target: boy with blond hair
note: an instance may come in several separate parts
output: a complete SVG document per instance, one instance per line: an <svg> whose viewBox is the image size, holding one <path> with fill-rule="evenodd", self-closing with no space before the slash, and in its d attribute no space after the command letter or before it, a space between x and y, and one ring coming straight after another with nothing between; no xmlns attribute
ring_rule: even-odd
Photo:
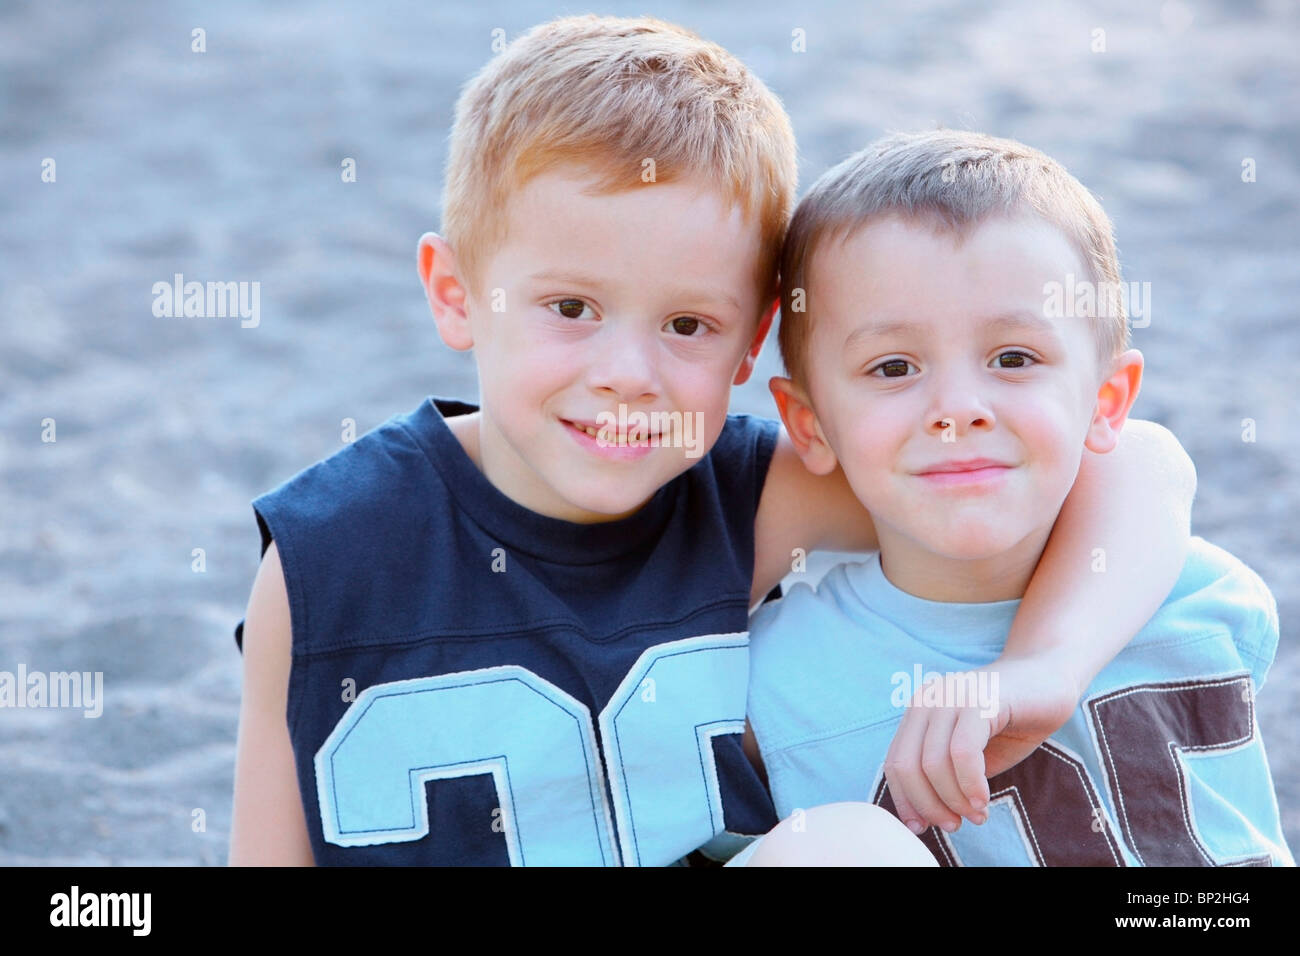
<svg viewBox="0 0 1300 956"><path fill-rule="evenodd" d="M669 864L706 845L709 859L721 859L777 821L765 788L742 752L748 665L747 611L785 575L794 549L871 550L875 531L841 475L810 476L776 422L728 413L729 388L748 379L775 312L778 254L795 191L795 144L781 103L730 54L684 30L655 20L574 17L543 24L513 42L467 85L458 104L446 179L443 235L420 238L417 268L442 340L453 349L474 351L479 377L478 405L431 398L254 500L264 556L238 636L245 658L230 861L234 863ZM1072 498L1077 524L1061 535L1011 636L1021 664L1016 720L989 728L1014 749L1049 733L1074 689L1135 633L1173 581L1185 544L1192 475L1176 442L1154 428L1149 443L1117 466L1082 479ZM1117 537L1118 561L1137 561L1156 543L1150 580L1098 580L1078 558L1090 541ZM1095 655L1061 656L1066 636L1090 622L1099 595L1114 604ZM1093 520L1092 504L1109 483L1124 487L1122 513ZM959 793L927 819L972 812ZM916 761L902 773L908 787L929 780ZM1137 477L1172 463L1167 480L1148 484ZM1062 675L1041 691L1036 674Z"/></svg>
<svg viewBox="0 0 1300 956"><path fill-rule="evenodd" d="M784 302L802 290L807 310L783 312L780 341L789 376L771 382L786 428L809 471L826 475L839 466L875 523L881 549L870 561L839 565L813 590L801 584L752 620L750 719L779 814L792 818L751 850L750 864L809 862L861 800L892 810L898 802L883 770L907 739L896 731L905 708L932 713L932 727L952 718L954 702L998 709L997 655L1084 458L1115 452L1142 377L1143 355L1130 347L1112 226L1094 197L1054 160L1019 143L970 132L944 131L888 136L826 173L800 203L789 230L782 265ZM980 827L924 831L923 846L945 865L1291 865L1254 706L1279 640L1276 603L1259 577L1234 556L1195 537L1179 581L1154 617L1094 679L1070 719L1022 763L989 779L988 818ZM916 849L887 829L878 850L888 858L915 859ZM838 817L809 824L802 809L832 805ZM980 745L957 727L948 737L954 749ZM867 806L858 825L879 826L880 812ZM1091 293L1063 303L1065 286Z"/></svg>

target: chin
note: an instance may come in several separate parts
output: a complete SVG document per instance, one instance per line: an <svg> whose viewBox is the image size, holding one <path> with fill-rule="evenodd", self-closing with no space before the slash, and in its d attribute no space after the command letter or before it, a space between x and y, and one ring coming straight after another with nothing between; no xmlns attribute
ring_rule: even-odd
<svg viewBox="0 0 1300 956"><path fill-rule="evenodd" d="M611 519L626 515L639 509L653 496L655 488L640 494L634 489L629 489L626 485L616 488L603 489L585 485L573 489L573 494L565 494L565 499L573 506L589 513L606 516Z"/></svg>
<svg viewBox="0 0 1300 956"><path fill-rule="evenodd" d="M978 561L993 559L1007 552L1023 539L1023 535L1008 532L1005 527L993 527L980 523L971 523L947 530L930 542L931 551L951 560Z"/></svg>

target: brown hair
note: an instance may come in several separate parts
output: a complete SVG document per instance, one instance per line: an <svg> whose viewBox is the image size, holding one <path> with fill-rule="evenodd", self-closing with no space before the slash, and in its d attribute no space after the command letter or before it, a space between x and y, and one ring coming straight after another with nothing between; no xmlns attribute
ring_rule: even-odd
<svg viewBox="0 0 1300 956"><path fill-rule="evenodd" d="M789 376L806 385L811 318L803 304L812 257L824 242L846 238L879 217L893 215L925 218L937 227L963 233L991 216L1030 210L1061 230L1080 254L1094 284L1113 293L1119 291L1120 271L1111 222L1093 195L1054 159L1017 141L957 130L888 135L822 174L799 203L787 233L780 264L782 308L778 342ZM1112 294L1104 303L1097 297L1102 319L1093 323L1103 365L1128 346L1127 320L1122 299Z"/></svg>
<svg viewBox="0 0 1300 956"><path fill-rule="evenodd" d="M538 174L557 165L575 163L595 173L599 193L643 188L643 161L653 159L655 182L701 175L762 228L762 253L755 278L764 297L774 287L781 242L794 200L797 170L794 136L780 100L730 53L683 28L651 18L608 18L586 15L558 19L535 27L512 42L467 83L458 101L447 166L442 217L444 236L456 254L464 282L472 285L486 256L504 237L508 196Z"/></svg>

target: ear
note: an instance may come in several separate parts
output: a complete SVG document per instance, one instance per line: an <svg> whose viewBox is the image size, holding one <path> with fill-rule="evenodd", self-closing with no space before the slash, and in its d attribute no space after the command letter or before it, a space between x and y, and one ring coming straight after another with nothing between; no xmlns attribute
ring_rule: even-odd
<svg viewBox="0 0 1300 956"><path fill-rule="evenodd" d="M818 420L805 390L788 378L774 376L768 383L790 439L807 470L813 474L823 476L831 473L837 466L837 458L821 430Z"/></svg>
<svg viewBox="0 0 1300 956"><path fill-rule="evenodd" d="M780 304L780 297L775 296L760 321L754 337L733 380L733 385L741 385L750 379L755 363L773 323L774 316Z"/></svg>
<svg viewBox="0 0 1300 956"><path fill-rule="evenodd" d="M1085 440L1085 447L1096 453L1107 453L1113 450L1118 442L1119 435L1139 391L1144 364L1142 353L1135 349L1130 349L1117 358L1113 364L1111 375L1101 385L1098 391L1094 415Z"/></svg>
<svg viewBox="0 0 1300 956"><path fill-rule="evenodd" d="M467 292L459 277L453 252L445 240L430 231L420 237L417 249L417 266L421 281L441 338L451 348L462 351L472 347L473 343L466 306Z"/></svg>

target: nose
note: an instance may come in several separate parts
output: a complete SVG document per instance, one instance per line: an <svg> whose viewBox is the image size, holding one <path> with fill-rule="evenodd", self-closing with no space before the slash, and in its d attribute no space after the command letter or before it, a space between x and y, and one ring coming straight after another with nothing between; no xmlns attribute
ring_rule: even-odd
<svg viewBox="0 0 1300 956"><path fill-rule="evenodd" d="M982 395L978 383L978 377L965 374L950 374L940 379L936 379L931 401L926 411L924 422L927 433L941 437L946 433L953 435L952 440L963 437L972 430L991 430L997 422L990 403Z"/></svg>
<svg viewBox="0 0 1300 956"><path fill-rule="evenodd" d="M631 404L643 399L656 397L661 390L653 336L647 335L628 322L611 322L593 342L597 353L588 368L588 381L591 388L619 401Z"/></svg>

